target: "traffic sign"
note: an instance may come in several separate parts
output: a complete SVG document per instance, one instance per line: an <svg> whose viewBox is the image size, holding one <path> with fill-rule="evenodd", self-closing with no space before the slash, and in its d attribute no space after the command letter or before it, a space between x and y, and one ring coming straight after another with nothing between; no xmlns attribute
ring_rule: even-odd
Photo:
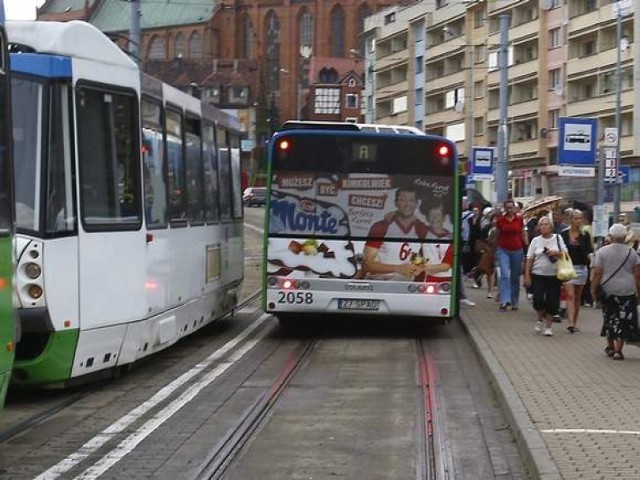
<svg viewBox="0 0 640 480"><path fill-rule="evenodd" d="M619 137L618 136L618 129L614 127L615 128L605 128L604 141L604 145L607 146L617 146Z"/></svg>
<svg viewBox="0 0 640 480"><path fill-rule="evenodd" d="M596 160L596 147L597 119L570 117L561 117L559 120L559 130L558 161L559 165L567 165L591 167L595 166Z"/></svg>

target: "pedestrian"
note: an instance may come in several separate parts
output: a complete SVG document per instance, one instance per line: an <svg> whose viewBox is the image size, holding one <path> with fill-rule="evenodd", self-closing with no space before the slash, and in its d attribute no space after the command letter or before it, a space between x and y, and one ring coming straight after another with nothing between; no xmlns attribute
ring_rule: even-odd
<svg viewBox="0 0 640 480"><path fill-rule="evenodd" d="M605 296L600 300L602 304L603 322L601 336L606 337L607 343L604 353L615 360L624 360L623 348L626 341L633 341L638 339L638 296L640 296L640 257L625 242L627 231L625 225L617 223L611 226L609 232L611 243L601 248L596 252L591 286L592 294L595 299L599 285Z"/></svg>
<svg viewBox="0 0 640 480"><path fill-rule="evenodd" d="M496 256L499 269L499 279L500 311L506 311L509 307L513 310L518 310L519 302L520 279L524 254L523 249L529 244L522 216L516 214L514 201L510 199L503 202L504 212L496 221L497 236L496 245Z"/></svg>
<svg viewBox="0 0 640 480"><path fill-rule="evenodd" d="M484 244L485 248L480 257L478 264L478 270L481 279L481 275L486 275L487 283L487 298L492 299L493 297L493 289L495 282L495 248L497 233L495 225L496 221L496 216L490 211L485 215L490 216L489 221L482 229L481 240Z"/></svg>
<svg viewBox="0 0 640 480"><path fill-rule="evenodd" d="M592 260L594 255L591 239L588 232L583 231L582 227L583 219L583 213L579 210L573 209L571 213L570 222L570 227L562 232L561 234L573 264L577 277L564 283L563 288L566 295L566 311L569 324L567 329L571 334L579 331L577 322L582 300L582 292L587 282L588 274L588 267Z"/></svg>
<svg viewBox="0 0 640 480"><path fill-rule="evenodd" d="M524 275L524 286L531 286L533 307L537 314L537 321L534 329L536 333L540 333L545 325L544 336L553 336L552 324L554 315L558 312L562 284L556 275L558 256L567 251L564 241L561 236L553 232L553 222L547 217L542 217L538 223L539 235L534 238L528 248L526 259Z"/></svg>

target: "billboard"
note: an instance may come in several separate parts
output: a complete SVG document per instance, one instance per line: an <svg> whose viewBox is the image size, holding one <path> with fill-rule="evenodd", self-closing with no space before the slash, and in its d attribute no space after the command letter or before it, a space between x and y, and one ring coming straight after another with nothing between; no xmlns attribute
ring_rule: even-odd
<svg viewBox="0 0 640 480"><path fill-rule="evenodd" d="M269 209L269 233L267 259L269 274L294 278L327 278L393 280L414 282L435 281L450 281L453 258L454 185L451 177L354 173L346 174L282 171L273 175Z"/></svg>

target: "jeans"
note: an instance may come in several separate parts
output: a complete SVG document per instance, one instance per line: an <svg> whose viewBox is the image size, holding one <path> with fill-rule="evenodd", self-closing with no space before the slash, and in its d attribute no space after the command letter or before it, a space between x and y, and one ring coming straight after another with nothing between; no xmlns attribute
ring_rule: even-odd
<svg viewBox="0 0 640 480"><path fill-rule="evenodd" d="M522 249L512 250L508 250L498 247L496 250L496 257L500 271L499 276L499 282L500 304L510 304L517 307L519 302L520 282L520 277L522 273L522 265L524 254Z"/></svg>

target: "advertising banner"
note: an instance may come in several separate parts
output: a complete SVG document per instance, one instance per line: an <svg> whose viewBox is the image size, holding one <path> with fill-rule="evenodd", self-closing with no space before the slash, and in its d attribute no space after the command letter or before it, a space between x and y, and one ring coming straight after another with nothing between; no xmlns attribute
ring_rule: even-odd
<svg viewBox="0 0 640 480"><path fill-rule="evenodd" d="M451 281L454 201L453 179L446 177L370 174L315 174L289 171L275 174L272 181L269 216L268 271L272 274L297 278L342 278L417 281Z"/></svg>

